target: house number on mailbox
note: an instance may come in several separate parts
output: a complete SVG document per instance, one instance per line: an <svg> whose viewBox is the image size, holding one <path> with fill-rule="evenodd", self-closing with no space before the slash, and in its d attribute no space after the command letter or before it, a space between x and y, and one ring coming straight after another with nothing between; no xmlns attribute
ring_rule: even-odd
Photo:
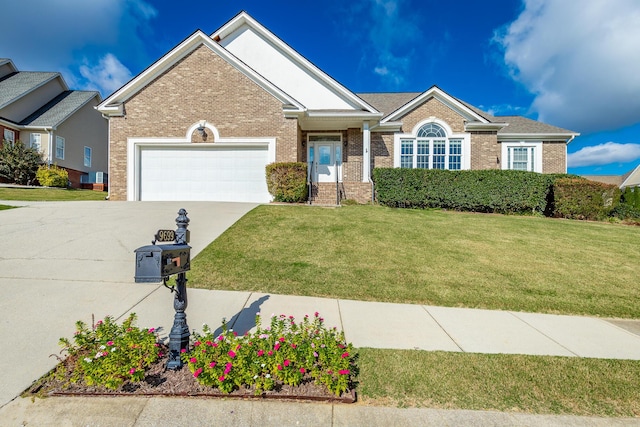
<svg viewBox="0 0 640 427"><path fill-rule="evenodd" d="M166 242L175 241L175 231L173 230L158 230L158 231L155 236L155 241Z"/></svg>

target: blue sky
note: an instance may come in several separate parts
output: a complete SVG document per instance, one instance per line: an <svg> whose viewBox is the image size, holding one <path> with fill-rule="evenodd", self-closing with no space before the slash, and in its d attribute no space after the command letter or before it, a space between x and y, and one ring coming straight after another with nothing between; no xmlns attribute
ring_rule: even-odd
<svg viewBox="0 0 640 427"><path fill-rule="evenodd" d="M104 98L154 62L198 28L210 34L243 9L321 69L354 92L423 91L434 85L461 99L495 115L521 115L581 133L569 146L569 172L580 174L624 174L640 163L640 1L636 0L432 0L300 0L296 2L276 0L246 1L88 0L23 0L3 3L3 29L0 41L0 57L11 58L20 71L61 71L72 89L99 90Z"/></svg>

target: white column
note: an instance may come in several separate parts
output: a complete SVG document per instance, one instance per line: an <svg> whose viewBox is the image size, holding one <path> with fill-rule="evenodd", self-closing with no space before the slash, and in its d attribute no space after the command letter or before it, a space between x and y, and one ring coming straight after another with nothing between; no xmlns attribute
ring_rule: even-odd
<svg viewBox="0 0 640 427"><path fill-rule="evenodd" d="M369 182L370 177L371 161L371 144L370 135L369 122L364 120L362 129L363 135L363 158L362 181L365 182Z"/></svg>

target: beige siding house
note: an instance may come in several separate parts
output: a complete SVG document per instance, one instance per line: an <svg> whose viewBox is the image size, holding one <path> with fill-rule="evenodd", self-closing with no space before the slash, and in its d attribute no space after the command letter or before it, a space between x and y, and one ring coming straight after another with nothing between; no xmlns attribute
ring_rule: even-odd
<svg viewBox="0 0 640 427"><path fill-rule="evenodd" d="M495 117L474 107L434 86L421 93L354 93L337 82L243 11L211 35L197 31L100 104L97 109L110 119L110 199L115 200L204 200L266 202L271 200L265 182L265 166L272 162L307 162L312 189L312 203L336 203L345 198L365 202L372 198L372 169L378 167L434 168L455 170L466 169L519 169L542 173L566 173L566 147L577 133L517 116Z"/></svg>
<svg viewBox="0 0 640 427"><path fill-rule="evenodd" d="M80 188L81 180L89 181L95 178L98 171L105 181L108 166L108 123L95 108L101 102L99 92L69 90L62 76L56 72L28 72L18 71L10 59L0 59L0 132L4 143L20 140L25 144L40 150L46 163L58 165L67 169L72 186Z"/></svg>

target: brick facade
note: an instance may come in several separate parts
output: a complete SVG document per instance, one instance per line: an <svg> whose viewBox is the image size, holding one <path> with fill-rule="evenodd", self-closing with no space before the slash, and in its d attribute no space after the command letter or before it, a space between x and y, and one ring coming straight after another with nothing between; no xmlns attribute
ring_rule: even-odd
<svg viewBox="0 0 640 427"><path fill-rule="evenodd" d="M501 168L501 146L497 140L497 133L488 131L476 131L471 133L471 165L470 163L471 170L486 169L497 169Z"/></svg>
<svg viewBox="0 0 640 427"><path fill-rule="evenodd" d="M206 47L200 46L126 101L124 105L125 116L110 118L110 200L126 200L127 178L127 139L133 137L158 137L183 139L189 127L201 120L205 120L216 127L221 137L276 137L276 161L298 161L299 142L297 120L284 118L281 102L276 99L235 68ZM207 142L212 142L213 136L209 131ZM202 137L191 135L192 139Z"/></svg>
<svg viewBox="0 0 640 427"><path fill-rule="evenodd" d="M566 173L566 157L567 145L563 142L555 142L543 141L543 159L542 163L543 167L542 173Z"/></svg>

